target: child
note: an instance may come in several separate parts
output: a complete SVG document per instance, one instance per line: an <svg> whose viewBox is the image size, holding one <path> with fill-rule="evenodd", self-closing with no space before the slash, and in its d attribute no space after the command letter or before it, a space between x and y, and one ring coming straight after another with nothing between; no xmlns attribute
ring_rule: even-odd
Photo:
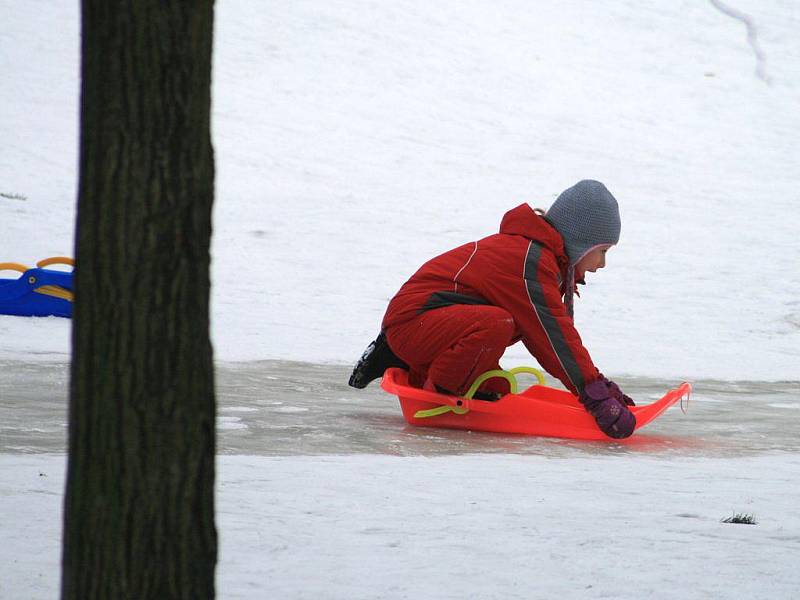
<svg viewBox="0 0 800 600"><path fill-rule="evenodd" d="M427 262L403 285L388 305L379 337L368 347L353 371L351 386L362 388L393 365L408 369L410 384L448 394L463 395L475 379L485 371L499 368L499 360L507 347L521 340L539 364L577 396L605 434L615 438L629 437L635 429L635 417L627 407L635 403L597 370L573 323L573 297L586 274L605 267L606 252L619 241L620 221L617 201L602 183L585 179L561 193L545 215L523 204L504 214L499 233L458 247ZM494 379L487 381L476 396L489 400L509 391L507 380Z"/></svg>

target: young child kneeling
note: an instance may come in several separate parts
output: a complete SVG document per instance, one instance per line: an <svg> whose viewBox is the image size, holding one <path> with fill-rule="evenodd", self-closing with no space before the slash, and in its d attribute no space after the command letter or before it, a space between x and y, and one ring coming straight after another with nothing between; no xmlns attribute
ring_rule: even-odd
<svg viewBox="0 0 800 600"><path fill-rule="evenodd" d="M353 387L362 388L392 366L407 368L411 385L450 394L463 395L475 379L485 371L499 368L499 361L506 348L521 340L539 364L577 396L605 434L615 438L629 437L635 429L635 417L627 407L635 404L619 387L600 373L582 342L573 322L573 298L586 273L604 268L607 251L619 241L621 225L617 201L602 183L584 179L560 194L546 214L523 204L505 213L498 233L456 248L426 262L400 289L390 302L383 319L381 334L367 349L349 379ZM487 381L475 397L492 400L508 392L508 383L500 378Z"/></svg>

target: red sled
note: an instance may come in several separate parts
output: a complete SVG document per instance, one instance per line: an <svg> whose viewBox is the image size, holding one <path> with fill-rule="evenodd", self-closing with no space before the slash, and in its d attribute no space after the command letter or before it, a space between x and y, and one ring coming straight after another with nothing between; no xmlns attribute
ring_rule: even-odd
<svg viewBox="0 0 800 600"><path fill-rule="evenodd" d="M478 400L471 397L478 384L490 377L481 376L464 397L446 395L409 386L407 371L397 368L386 369L380 386L387 392L397 395L405 420L412 425L419 426L588 440L612 440L598 428L593 418L572 393L539 384L517 393L515 373L524 372L535 373L542 384L545 379L534 368L522 367L508 371L492 371L490 376L502 376L510 381L512 392L495 401ZM691 393L691 384L685 382L669 391L659 400L650 404L630 407L636 418L636 431L650 423L671 406Z"/></svg>

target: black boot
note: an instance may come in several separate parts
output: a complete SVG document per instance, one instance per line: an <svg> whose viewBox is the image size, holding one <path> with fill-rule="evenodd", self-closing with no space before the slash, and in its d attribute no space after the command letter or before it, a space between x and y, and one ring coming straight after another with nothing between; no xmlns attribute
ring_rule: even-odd
<svg viewBox="0 0 800 600"><path fill-rule="evenodd" d="M386 369L393 367L397 367L408 370L408 365L396 356L388 345L384 332L381 332L377 338L368 346L355 366L348 383L354 388L363 389L373 380L383 376Z"/></svg>

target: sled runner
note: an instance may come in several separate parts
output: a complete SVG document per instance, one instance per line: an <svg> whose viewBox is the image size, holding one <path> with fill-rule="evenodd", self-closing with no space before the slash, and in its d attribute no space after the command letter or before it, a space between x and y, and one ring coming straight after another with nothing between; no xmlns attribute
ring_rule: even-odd
<svg viewBox="0 0 800 600"><path fill-rule="evenodd" d="M386 391L398 396L404 418L409 424L421 426L590 440L610 439L597 426L593 418L571 392L545 386L541 371L528 367L521 367L508 371L489 371L478 378L464 397L446 395L409 386L407 371L397 368L386 369L380 386ZM681 399L690 395L691 385L685 381L675 389L669 391L659 400L647 405L629 407L636 417L636 431L648 424ZM512 392L495 401L478 400L471 397L485 380L493 377L503 377L509 381ZM518 391L516 375L523 372L535 374L539 383L523 391Z"/></svg>
<svg viewBox="0 0 800 600"><path fill-rule="evenodd" d="M74 260L66 257L52 257L38 261L36 269L17 263L0 263L0 271L17 271L22 274L16 279L0 279L0 314L24 316L50 316L71 317L73 297L72 286L72 273L45 268L52 265L59 264L74 266Z"/></svg>

